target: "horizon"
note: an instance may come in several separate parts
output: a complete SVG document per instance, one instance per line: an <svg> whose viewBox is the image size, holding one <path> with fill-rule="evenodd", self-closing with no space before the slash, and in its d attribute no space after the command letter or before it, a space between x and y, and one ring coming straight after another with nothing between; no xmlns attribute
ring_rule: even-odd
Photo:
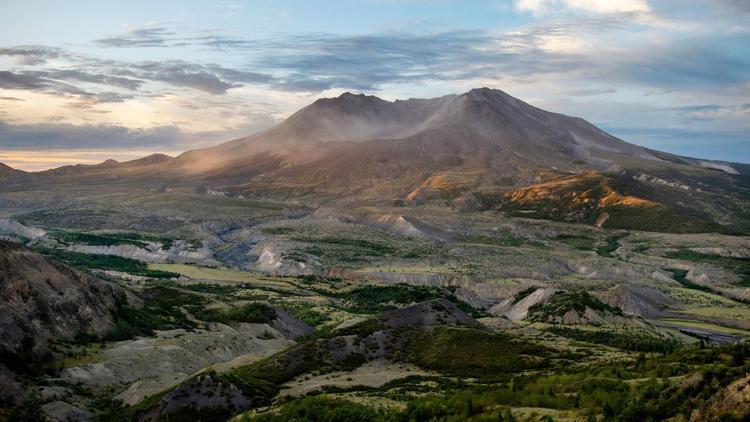
<svg viewBox="0 0 750 422"><path fill-rule="evenodd" d="M675 0L486 0L466 4L452 0L367 0L362 6L340 1L321 4L313 2L160 2L157 6L141 0L129 4L44 1L0 4L0 161L21 170L41 170L77 163L92 164L108 158L124 161L157 152L173 155L239 138L270 128L317 98L336 96L345 91L360 92L391 100L401 98L431 98L484 86L494 87L545 110L581 117L622 140L653 149L703 159L750 163L750 23L750 6L734 0L701 0L688 5Z"/></svg>

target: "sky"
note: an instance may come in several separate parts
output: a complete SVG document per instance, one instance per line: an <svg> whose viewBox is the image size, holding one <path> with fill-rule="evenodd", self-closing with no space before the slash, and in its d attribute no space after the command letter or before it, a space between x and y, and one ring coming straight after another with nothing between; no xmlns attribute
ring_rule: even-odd
<svg viewBox="0 0 750 422"><path fill-rule="evenodd" d="M541 108L583 118L629 142L692 157L750 163L750 0L350 0L162 1L0 0L0 162L31 172L73 163L93 164L111 158L121 161L159 152L173 155L248 135L274 125L319 97L335 97L347 91L371 94L389 100L457 94L479 87L497 88Z"/></svg>

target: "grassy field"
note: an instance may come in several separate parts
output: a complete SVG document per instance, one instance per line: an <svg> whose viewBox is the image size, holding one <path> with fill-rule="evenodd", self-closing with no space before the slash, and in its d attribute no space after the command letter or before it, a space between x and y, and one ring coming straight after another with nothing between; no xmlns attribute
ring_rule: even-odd
<svg viewBox="0 0 750 422"><path fill-rule="evenodd" d="M150 278L159 278L163 279L176 277L178 274L174 272L149 268L147 265L140 261L135 260L112 255L90 254L75 252L70 252L58 249L38 248L37 252L50 257L74 267L86 270L108 270L119 271L134 275L142 276Z"/></svg>
<svg viewBox="0 0 750 422"><path fill-rule="evenodd" d="M656 320L668 323L672 325L689 328L701 329L728 334L735 334L745 336L750 336L750 332L743 330L733 328L725 327L716 324L677 318L660 318Z"/></svg>
<svg viewBox="0 0 750 422"><path fill-rule="evenodd" d="M183 264L165 264L156 263L147 265L150 270L171 272L180 274L191 279L211 281L220 281L242 283L252 284L273 287L290 287L289 283L260 275L254 273L237 270L200 267Z"/></svg>
<svg viewBox="0 0 750 422"><path fill-rule="evenodd" d="M740 306L741 304L719 295L715 294L683 287L664 286L660 288L667 296L676 301L695 306L717 306L730 307L732 308Z"/></svg>
<svg viewBox="0 0 750 422"><path fill-rule="evenodd" d="M718 306L692 306L677 312L689 315L694 315L742 320L750 320L750 307L743 307L729 308Z"/></svg>

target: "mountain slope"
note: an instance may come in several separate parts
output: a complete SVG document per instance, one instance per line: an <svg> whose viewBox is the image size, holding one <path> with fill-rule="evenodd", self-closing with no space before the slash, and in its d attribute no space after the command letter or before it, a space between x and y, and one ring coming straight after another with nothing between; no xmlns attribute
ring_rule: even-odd
<svg viewBox="0 0 750 422"><path fill-rule="evenodd" d="M584 120L539 109L496 89L481 88L459 95L390 102L371 96L346 93L337 98L319 99L271 129L210 148L186 152L173 159L157 155L125 163L107 162L94 166L70 166L31 175L34 183L43 186L113 185L149 187L167 191L176 188L256 197L293 198L313 203L332 202L377 204L403 202L420 204L436 200L463 207L509 209L517 213L539 210L539 204L517 198L528 197L518 189L533 186L536 191L548 189L539 183L567 184L567 195L584 198L592 187L568 183L564 180L588 174L605 179L611 198L629 198L614 204L609 200L605 207L617 206L620 215L633 215L643 211L666 210L658 214L685 220L683 226L699 220L734 227L748 227L750 196L750 166L682 157L630 144L606 133ZM565 194L560 203L548 202L545 207L557 208L555 212L535 213L537 218L568 219L570 200ZM595 222L603 210L599 205L573 221ZM712 224L698 224L697 230L716 230ZM659 224L645 229L672 230Z"/></svg>
<svg viewBox="0 0 750 422"><path fill-rule="evenodd" d="M111 313L118 298L125 298L123 290L113 284L104 282L43 257L19 245L0 240L0 341L0 351L14 352L24 347L34 349L40 347L50 338L73 339L77 334L103 335L114 326Z"/></svg>

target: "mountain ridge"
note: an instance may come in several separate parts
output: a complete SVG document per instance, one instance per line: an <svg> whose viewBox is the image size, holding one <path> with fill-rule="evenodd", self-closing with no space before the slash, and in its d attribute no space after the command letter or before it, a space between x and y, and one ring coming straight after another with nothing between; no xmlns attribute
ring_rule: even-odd
<svg viewBox="0 0 750 422"><path fill-rule="evenodd" d="M437 201L454 206L522 210L518 204L497 205L523 196L512 192L556 179L595 172L614 177L633 200L622 203L632 208L636 204L656 203L705 220L720 220L733 224L741 220L750 189L746 179L750 166L684 157L635 145L611 135L583 119L543 110L501 91L484 87L461 94L433 98L388 101L375 96L346 92L335 98L320 98L272 128L212 147L188 151L173 158L158 154L122 163L112 161L90 166L67 166L45 172L28 174L32 184L121 184L142 186L166 191L178 188L246 197L299 198L306 202L383 203L401 202L422 204ZM583 221L595 221L599 216L587 214ZM567 192L586 199L586 192ZM24 183L15 183L16 189L23 189ZM540 205L534 202L532 210L538 210Z"/></svg>

